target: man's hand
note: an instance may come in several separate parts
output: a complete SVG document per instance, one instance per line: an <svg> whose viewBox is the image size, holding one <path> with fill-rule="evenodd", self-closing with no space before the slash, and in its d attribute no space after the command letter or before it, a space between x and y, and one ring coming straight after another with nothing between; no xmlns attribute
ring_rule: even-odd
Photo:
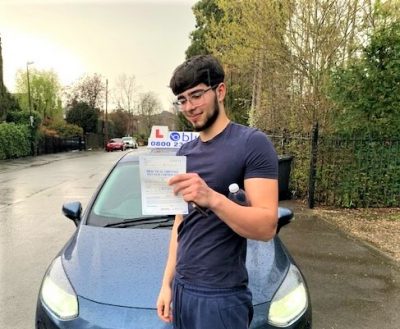
<svg viewBox="0 0 400 329"><path fill-rule="evenodd" d="M163 286L160 291L157 301L157 313L160 319L165 322L170 323L172 322L172 311L171 307L172 297L172 290L170 286Z"/></svg>
<svg viewBox="0 0 400 329"><path fill-rule="evenodd" d="M171 186L173 186L174 193L182 195L183 199L187 202L195 202L199 206L209 208L214 196L216 192L209 187L205 182L198 174L194 173L187 173L185 174L179 174L171 178L168 183Z"/></svg>

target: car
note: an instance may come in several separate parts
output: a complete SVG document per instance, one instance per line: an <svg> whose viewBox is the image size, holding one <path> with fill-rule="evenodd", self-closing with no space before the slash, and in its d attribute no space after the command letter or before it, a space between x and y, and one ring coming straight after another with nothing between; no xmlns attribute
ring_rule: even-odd
<svg viewBox="0 0 400 329"><path fill-rule="evenodd" d="M156 303L167 257L169 241L174 218L168 215L154 216L142 216L139 158L135 153L130 152L123 155L116 163L95 192L84 211L79 201L65 203L62 208L63 214L74 222L76 229L71 238L56 256L45 273L38 295L35 322L35 329L115 328L122 329L172 329L172 325L162 322L157 316ZM249 286L253 293L254 316L250 329L281 328L311 329L311 303L306 281L301 271L277 234L273 239L267 242L248 240L247 259L247 266L249 274ZM279 208L279 222L277 232L292 220L293 212L287 208Z"/></svg>
<svg viewBox="0 0 400 329"><path fill-rule="evenodd" d="M119 150L124 151L125 149L125 145L121 138L113 138L108 141L106 145L106 151L108 152L116 150Z"/></svg>
<svg viewBox="0 0 400 329"><path fill-rule="evenodd" d="M128 148L136 149L138 148L138 144L135 138L128 136L124 137L122 139L123 143L124 142L126 150Z"/></svg>

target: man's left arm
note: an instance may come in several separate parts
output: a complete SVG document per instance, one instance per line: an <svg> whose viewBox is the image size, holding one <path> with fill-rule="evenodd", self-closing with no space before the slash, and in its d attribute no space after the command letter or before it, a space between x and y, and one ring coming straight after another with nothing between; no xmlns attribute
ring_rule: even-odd
<svg viewBox="0 0 400 329"><path fill-rule="evenodd" d="M274 237L276 231L278 210L278 180L265 178L251 178L245 179L244 184L247 196L252 206L242 206L230 200L226 196L211 189L197 173L184 173L175 176L169 180L169 185L173 186L174 193L182 195L183 199L187 202L194 202L199 206L207 208L211 210L234 231L238 234L244 237L257 240L269 240Z"/></svg>
<svg viewBox="0 0 400 329"><path fill-rule="evenodd" d="M209 208L234 231L238 234L244 237L257 240L262 240L267 241L274 237L277 225L278 205L278 183L277 179L258 178L249 178L244 181L244 185L247 198L250 203L250 207L241 206L230 200L222 194L212 191L213 197L210 198Z"/></svg>

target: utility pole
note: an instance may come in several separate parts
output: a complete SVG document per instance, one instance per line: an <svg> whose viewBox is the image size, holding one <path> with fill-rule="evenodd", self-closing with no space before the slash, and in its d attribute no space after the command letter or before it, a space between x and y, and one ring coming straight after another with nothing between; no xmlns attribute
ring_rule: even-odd
<svg viewBox="0 0 400 329"><path fill-rule="evenodd" d="M33 64L33 62L28 62L26 63L27 79L28 99L29 112L30 132L30 137L31 151L31 155L33 156L35 155L34 146L33 126L34 122L32 114L31 94L30 87L29 69L29 65Z"/></svg>
<svg viewBox="0 0 400 329"><path fill-rule="evenodd" d="M106 79L106 84L105 107L105 148L108 141L108 79Z"/></svg>
<svg viewBox="0 0 400 329"><path fill-rule="evenodd" d="M6 87L4 85L3 74L3 65L2 52L1 35L0 36L0 90L2 90Z"/></svg>

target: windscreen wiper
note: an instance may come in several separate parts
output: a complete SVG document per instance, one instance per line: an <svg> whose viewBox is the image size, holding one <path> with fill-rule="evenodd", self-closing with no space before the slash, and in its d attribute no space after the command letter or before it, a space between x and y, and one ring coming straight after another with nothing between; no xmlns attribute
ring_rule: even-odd
<svg viewBox="0 0 400 329"><path fill-rule="evenodd" d="M158 223L160 224L155 224L155 226L151 227L151 229L166 228L172 227L174 223L173 221L166 221L168 222Z"/></svg>
<svg viewBox="0 0 400 329"><path fill-rule="evenodd" d="M146 216L134 218L125 219L121 221L109 223L103 226L106 227L130 227L138 225L149 224L158 224L165 223L172 220L175 216L173 215L160 215L156 216Z"/></svg>

